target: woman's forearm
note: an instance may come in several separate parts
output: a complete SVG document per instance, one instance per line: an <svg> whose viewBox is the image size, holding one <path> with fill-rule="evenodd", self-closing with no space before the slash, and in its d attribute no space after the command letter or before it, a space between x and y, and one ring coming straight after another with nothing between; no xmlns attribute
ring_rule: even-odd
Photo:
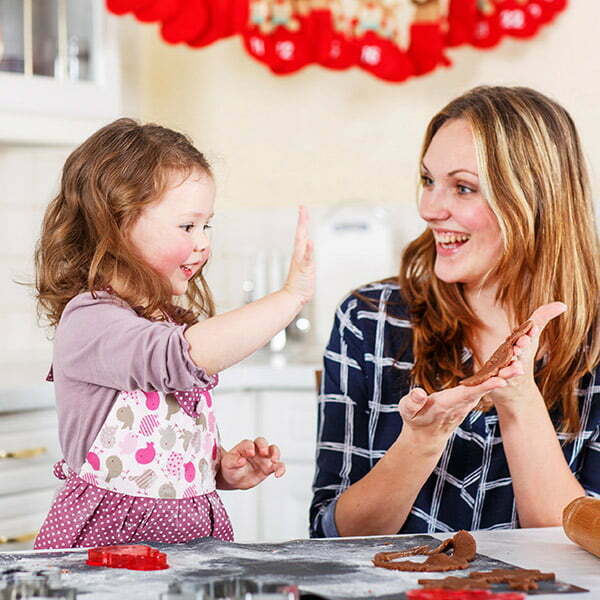
<svg viewBox="0 0 600 600"><path fill-rule="evenodd" d="M263 346L276 334L289 324L302 307L302 299L283 289L242 307L207 319L191 326L183 334L190 345L190 355L195 364L202 368L210 375L227 368L247 357Z"/></svg>
<svg viewBox="0 0 600 600"><path fill-rule="evenodd" d="M524 398L515 411L498 405L498 413L504 448L511 475L520 525L526 527L559 526L562 521L562 512L565 506L576 497L583 496L585 492L569 468L557 438L555 430L540 393L536 388L528 399Z"/></svg>
<svg viewBox="0 0 600 600"><path fill-rule="evenodd" d="M404 428L397 440L369 473L342 493L336 504L335 519L337 530L341 536L374 535L396 534L400 530L406 519L420 490L433 471L444 449L446 440L424 440L415 436L408 428Z"/></svg>

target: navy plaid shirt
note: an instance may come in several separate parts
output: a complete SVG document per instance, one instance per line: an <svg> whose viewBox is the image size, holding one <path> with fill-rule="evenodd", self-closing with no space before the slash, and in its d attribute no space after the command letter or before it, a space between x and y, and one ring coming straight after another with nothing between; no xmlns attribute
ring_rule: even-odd
<svg viewBox="0 0 600 600"><path fill-rule="evenodd" d="M341 493L368 473L396 439L403 425L397 409L399 399L410 390L410 373L413 363L411 326L406 306L401 299L398 286L392 283L376 283L358 291L371 300L374 306L353 296L347 297L337 309L331 337L325 352L321 393L319 398L317 458L310 517L312 537L334 537L338 535L334 519L335 503ZM451 436L435 469L419 493L408 517L399 533L446 532L461 530L494 529L519 527L511 478L503 448L496 410L485 412L473 410ZM580 379L581 428L577 436L562 447L569 466L589 495L600 497L600 368ZM465 350L464 361L472 360Z"/></svg>

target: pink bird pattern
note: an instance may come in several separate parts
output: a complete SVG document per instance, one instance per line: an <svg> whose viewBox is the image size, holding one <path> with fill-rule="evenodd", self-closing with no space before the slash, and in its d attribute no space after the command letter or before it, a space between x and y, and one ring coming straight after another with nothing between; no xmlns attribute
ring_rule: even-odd
<svg viewBox="0 0 600 600"><path fill-rule="evenodd" d="M136 449L138 440L138 435L131 432L127 432L125 436L121 440L119 443L119 448L122 454L131 454Z"/></svg>
<svg viewBox="0 0 600 600"><path fill-rule="evenodd" d="M149 410L157 410L159 406L160 402L160 398L159 394L155 391L151 392L144 392L146 399L146 407Z"/></svg>
<svg viewBox="0 0 600 600"><path fill-rule="evenodd" d="M148 464L153 461L156 454L153 442L148 442L145 448L136 451L135 456L136 461L140 464Z"/></svg>
<svg viewBox="0 0 600 600"><path fill-rule="evenodd" d="M86 483L125 494L164 498L189 498L214 490L214 471L219 452L217 423L212 408L213 400L209 391L195 388L182 392L166 393L137 390L130 392L120 392L111 411L88 452L79 474Z"/></svg>

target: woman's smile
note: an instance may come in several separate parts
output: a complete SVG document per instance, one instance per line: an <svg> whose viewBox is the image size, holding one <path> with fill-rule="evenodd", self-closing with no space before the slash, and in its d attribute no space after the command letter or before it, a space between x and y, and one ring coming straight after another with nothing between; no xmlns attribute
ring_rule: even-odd
<svg viewBox="0 0 600 600"><path fill-rule="evenodd" d="M434 229L433 232L436 242L436 250L439 255L449 257L455 255L468 244L471 235L465 232L455 231L450 231L438 229Z"/></svg>

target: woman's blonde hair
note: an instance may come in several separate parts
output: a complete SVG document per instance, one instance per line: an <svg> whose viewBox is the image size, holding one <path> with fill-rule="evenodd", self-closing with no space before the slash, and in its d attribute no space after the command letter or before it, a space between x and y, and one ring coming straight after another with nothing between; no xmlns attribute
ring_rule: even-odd
<svg viewBox="0 0 600 600"><path fill-rule="evenodd" d="M559 318L552 320L542 333L541 347L549 350L547 358L535 376L549 411L560 409L562 431L578 431L580 420L576 391L577 381L598 363L600 355L600 337L598 333L598 305L600 294L598 258L599 243L587 171L578 135L572 119L564 108L539 92L524 87L478 87L452 101L430 120L421 152L421 161L436 133L449 119L464 119L471 126L477 157L481 190L498 220L504 250L489 278L498 282L497 300L505 306L514 324L524 321L540 305L557 300L567 303L568 311ZM402 292L412 311L414 360L413 380L430 392L456 385L467 373L463 372L462 353L464 345L469 343L469 332L481 324L466 302L461 283L444 283L434 275L435 241L429 229L405 248L399 278Z"/></svg>
<svg viewBox="0 0 600 600"><path fill-rule="evenodd" d="M69 155L63 168L59 193L47 207L35 253L35 283L40 318L44 315L52 328L57 325L67 303L78 294L106 289L116 277L119 282L119 295L142 316L152 319L158 314L189 324L197 320L199 314L210 316L214 313L214 303L201 271L190 281L185 296L186 308L175 306L169 281L159 275L142 260L129 241L128 232L145 207L161 197L175 174L184 178L196 169L211 176L210 165L184 134L153 124L141 125L131 119L121 118L98 130Z"/></svg>

